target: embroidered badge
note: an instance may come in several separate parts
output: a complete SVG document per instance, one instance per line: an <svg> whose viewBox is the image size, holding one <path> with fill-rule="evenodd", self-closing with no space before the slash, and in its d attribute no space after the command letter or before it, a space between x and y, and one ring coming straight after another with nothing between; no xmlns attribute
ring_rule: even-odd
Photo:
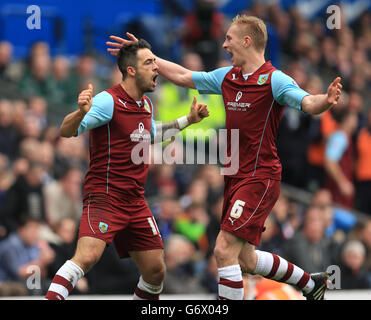
<svg viewBox="0 0 371 320"><path fill-rule="evenodd" d="M108 224L101 222L99 224L99 230L103 233L107 232L108 228Z"/></svg>
<svg viewBox="0 0 371 320"><path fill-rule="evenodd" d="M144 107L146 110L147 111L150 113L151 113L151 109L148 102L146 101L148 100L144 100Z"/></svg>
<svg viewBox="0 0 371 320"><path fill-rule="evenodd" d="M269 74L263 74L265 75L260 75L257 82L258 85L263 85L268 79Z"/></svg>

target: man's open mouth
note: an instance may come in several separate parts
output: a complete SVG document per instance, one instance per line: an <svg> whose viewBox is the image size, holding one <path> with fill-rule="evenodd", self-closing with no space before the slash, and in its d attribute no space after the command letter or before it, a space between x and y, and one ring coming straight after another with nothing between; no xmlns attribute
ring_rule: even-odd
<svg viewBox="0 0 371 320"><path fill-rule="evenodd" d="M155 86L157 84L156 80L158 76L158 74L157 74L153 76L152 81Z"/></svg>

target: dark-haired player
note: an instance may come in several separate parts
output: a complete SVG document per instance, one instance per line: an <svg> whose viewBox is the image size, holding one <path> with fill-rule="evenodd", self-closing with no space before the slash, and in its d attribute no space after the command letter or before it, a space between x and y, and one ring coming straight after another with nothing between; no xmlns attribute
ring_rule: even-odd
<svg viewBox="0 0 371 320"><path fill-rule="evenodd" d="M144 186L148 172L148 162L133 161L138 144L149 146L152 141L162 141L156 138L156 133L171 128L183 129L190 124L198 122L208 115L207 106L194 100L189 114L172 122L158 125L154 123L152 102L144 93L154 91L159 70L155 57L145 39L140 41L123 46L118 53L117 62L123 78L121 83L94 96L92 86L80 93L78 100L79 109L69 114L64 118L60 130L61 136L68 137L79 135L86 131L90 130L90 167L86 175L84 186L83 212L80 225L78 242L75 255L58 270L50 286L45 298L52 300L64 300L75 286L77 281L89 271L100 258L106 246L113 241L121 259L130 256L136 264L141 275L134 294L134 299L158 299L161 292L165 269L162 240L154 218L144 198Z"/></svg>

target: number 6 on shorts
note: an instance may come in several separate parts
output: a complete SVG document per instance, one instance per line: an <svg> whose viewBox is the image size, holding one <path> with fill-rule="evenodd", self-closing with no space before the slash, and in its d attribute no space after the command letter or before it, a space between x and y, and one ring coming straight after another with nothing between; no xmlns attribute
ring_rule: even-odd
<svg viewBox="0 0 371 320"><path fill-rule="evenodd" d="M236 219L240 218L241 215L243 211L243 208L245 204L245 202L241 200L236 200L230 212L230 216Z"/></svg>

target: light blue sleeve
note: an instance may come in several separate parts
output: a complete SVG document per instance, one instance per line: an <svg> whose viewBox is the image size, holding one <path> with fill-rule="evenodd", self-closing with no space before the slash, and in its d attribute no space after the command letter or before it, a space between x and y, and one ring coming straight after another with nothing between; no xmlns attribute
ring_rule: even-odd
<svg viewBox="0 0 371 320"><path fill-rule="evenodd" d="M112 95L107 92L108 91L103 91L93 97L93 102L91 107L89 111L82 120L78 129L77 136L87 131L98 127L106 124L112 119L114 107L114 101Z"/></svg>
<svg viewBox="0 0 371 320"><path fill-rule="evenodd" d="M226 75L232 68L233 67L227 67L219 68L213 71L209 72L192 72L192 78L196 88L200 94L222 94L221 86L224 79Z"/></svg>
<svg viewBox="0 0 371 320"><path fill-rule="evenodd" d="M300 88L292 78L281 71L275 70L272 74L271 79L271 83L273 96L275 100L281 105L287 106L301 110L301 103L303 98L307 95L309 95L309 93Z"/></svg>
<svg viewBox="0 0 371 320"><path fill-rule="evenodd" d="M325 159L338 162L341 158L345 151L348 146L348 141L346 136L343 132L339 131L337 131L330 136L326 145L325 155Z"/></svg>

